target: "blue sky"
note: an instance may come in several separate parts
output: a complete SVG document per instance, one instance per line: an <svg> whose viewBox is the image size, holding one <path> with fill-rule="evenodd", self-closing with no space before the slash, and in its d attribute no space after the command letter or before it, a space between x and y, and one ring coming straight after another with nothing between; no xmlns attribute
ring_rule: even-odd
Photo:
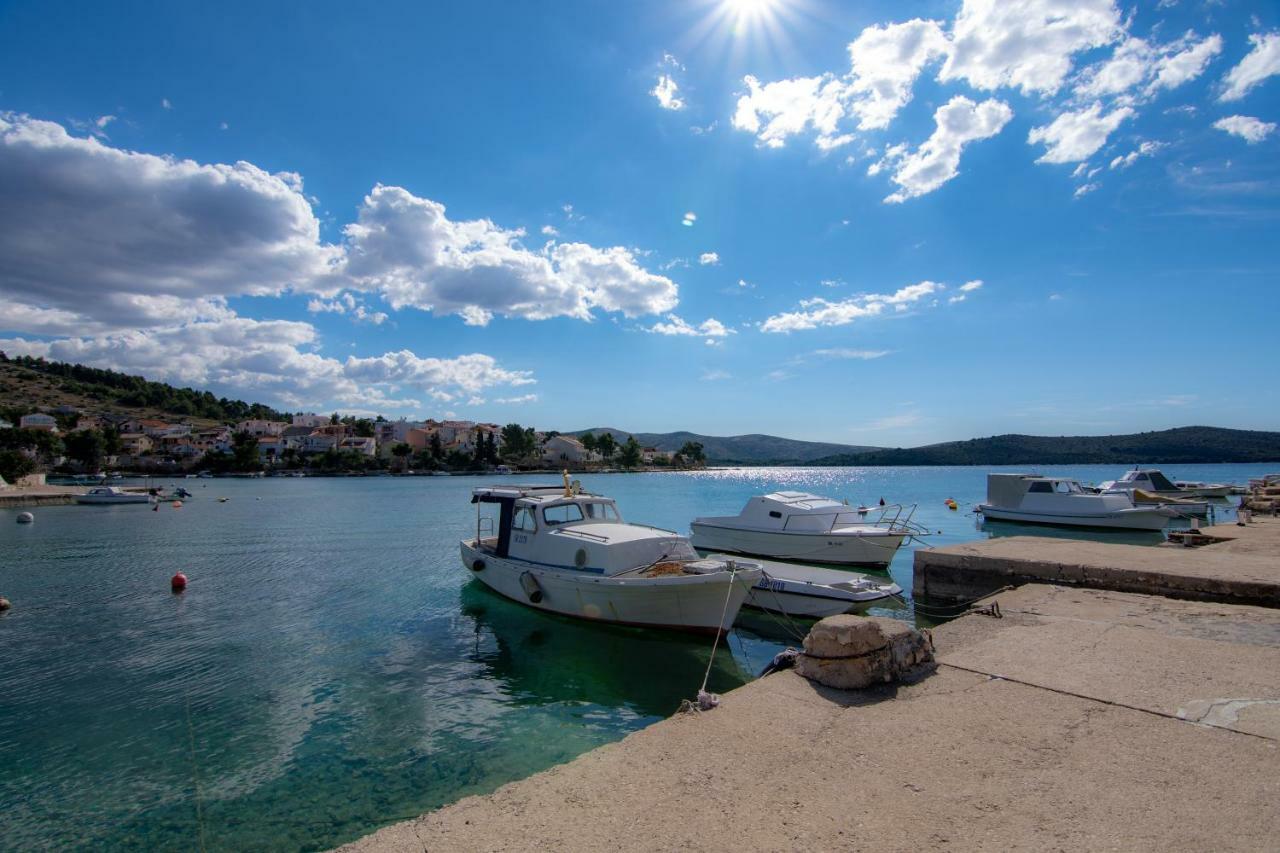
<svg viewBox="0 0 1280 853"><path fill-rule="evenodd" d="M893 4L736 0L729 2L498 4L451 9L414 4L0 4L0 348L111 367L294 409L516 421L560 430L606 425L641 431L755 432L892 447L1007 432L1058 434L1125 432L1193 423L1274 430L1280 401L1265 364L1248 356L1280 317L1275 240L1280 209L1280 9L1273 4L1181 2L1117 5L1105 0Z"/></svg>

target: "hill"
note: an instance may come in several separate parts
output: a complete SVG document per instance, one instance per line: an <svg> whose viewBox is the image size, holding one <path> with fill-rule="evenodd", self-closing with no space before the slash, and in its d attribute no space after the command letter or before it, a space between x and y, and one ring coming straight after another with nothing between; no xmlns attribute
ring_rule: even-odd
<svg viewBox="0 0 1280 853"><path fill-rule="evenodd" d="M762 434L753 434L723 437L702 435L684 431L665 433L632 433L612 427L598 427L593 429L574 431L566 434L578 437L590 432L598 436L606 432L612 434L615 440L622 444L632 434L641 445L667 451L677 451L687 442L701 442L708 461L713 464L743 464L756 465L808 463L817 458L839 454L859 453L878 449L873 447L797 440Z"/></svg>
<svg viewBox="0 0 1280 853"><path fill-rule="evenodd" d="M18 415L27 413L38 407L70 406L80 410L167 419L182 419L198 425L238 421L253 418L286 419L282 413L264 405L217 397L210 392L177 387L114 371L27 357L6 358L0 352L0 413L15 421Z"/></svg>
<svg viewBox="0 0 1280 853"><path fill-rule="evenodd" d="M857 453L840 453L812 460L809 464L826 466L963 465L1020 465L1187 463L1235 463L1280 461L1280 432L1252 431L1199 426L1191 426L1167 430L1126 435L1058 437L1013 434L943 443L908 449L886 449Z"/></svg>

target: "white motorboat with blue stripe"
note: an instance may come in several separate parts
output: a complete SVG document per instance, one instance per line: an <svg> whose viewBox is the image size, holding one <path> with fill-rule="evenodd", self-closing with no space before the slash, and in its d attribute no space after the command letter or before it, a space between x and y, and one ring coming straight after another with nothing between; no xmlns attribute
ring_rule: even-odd
<svg viewBox="0 0 1280 853"><path fill-rule="evenodd" d="M700 558L687 539L675 532L623 521L613 499L581 491L565 474L565 486L495 486L473 489L472 501L477 507L476 536L460 543L462 561L480 581L502 595L535 608L597 621L713 633L730 627L762 571L758 565L744 560Z"/></svg>

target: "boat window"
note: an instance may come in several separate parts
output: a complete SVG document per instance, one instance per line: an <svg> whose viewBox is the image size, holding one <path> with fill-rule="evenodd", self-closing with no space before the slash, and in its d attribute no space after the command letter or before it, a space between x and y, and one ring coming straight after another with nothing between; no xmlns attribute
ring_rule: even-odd
<svg viewBox="0 0 1280 853"><path fill-rule="evenodd" d="M1038 481L1032 483L1027 492L1036 493L1044 493L1053 491L1051 484L1046 481Z"/></svg>
<svg viewBox="0 0 1280 853"><path fill-rule="evenodd" d="M583 519L582 509L576 504L563 504L544 508L543 513L543 519L550 526L579 521Z"/></svg>
<svg viewBox="0 0 1280 853"><path fill-rule="evenodd" d="M769 511L769 516L773 518L781 518L782 516L781 512L777 511Z"/></svg>
<svg viewBox="0 0 1280 853"><path fill-rule="evenodd" d="M517 509L512 522L512 529L522 531L531 532L536 531L536 524L533 511L527 507L521 507Z"/></svg>
<svg viewBox="0 0 1280 853"><path fill-rule="evenodd" d="M618 513L613 505L605 503L585 503L586 514L588 518L596 520L609 520L614 521L618 520Z"/></svg>
<svg viewBox="0 0 1280 853"><path fill-rule="evenodd" d="M1071 492L1070 484L1065 481L1056 481L1054 485L1056 493L1066 494Z"/></svg>

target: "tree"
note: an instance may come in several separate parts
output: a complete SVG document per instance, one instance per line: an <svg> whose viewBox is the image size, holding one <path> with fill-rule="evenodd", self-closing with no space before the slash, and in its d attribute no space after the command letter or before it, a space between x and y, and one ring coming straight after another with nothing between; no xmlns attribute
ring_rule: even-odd
<svg viewBox="0 0 1280 853"><path fill-rule="evenodd" d="M412 454L413 448L407 443L401 442L394 445L391 452L398 459L398 466L402 471L406 466L406 458Z"/></svg>
<svg viewBox="0 0 1280 853"><path fill-rule="evenodd" d="M255 471L260 469L258 441L254 436L246 431L242 431L235 434L233 441L233 466L236 471Z"/></svg>
<svg viewBox="0 0 1280 853"><path fill-rule="evenodd" d="M374 437L374 422L366 418L354 420L354 428L356 437Z"/></svg>
<svg viewBox="0 0 1280 853"><path fill-rule="evenodd" d="M0 450L0 476L7 482L12 483L25 476L34 472L36 468L36 462L19 451L8 449Z"/></svg>
<svg viewBox="0 0 1280 853"><path fill-rule="evenodd" d="M503 456L510 461L519 462L532 454L536 446L536 441L531 428L527 429L515 422L502 427L502 436Z"/></svg>
<svg viewBox="0 0 1280 853"><path fill-rule="evenodd" d="M64 440L67 455L73 460L79 462L86 470L95 471L100 467L105 448L105 443L101 434L97 430L87 429L69 433Z"/></svg>
<svg viewBox="0 0 1280 853"><path fill-rule="evenodd" d="M439 432L432 432L429 442L429 452L432 459L438 462L443 456L443 447Z"/></svg>
<svg viewBox="0 0 1280 853"><path fill-rule="evenodd" d="M676 455L676 459L682 463L696 467L704 465L706 460L703 446L700 442L688 441L680 449Z"/></svg>
<svg viewBox="0 0 1280 853"><path fill-rule="evenodd" d="M598 439L597 444L598 450L603 459L607 460L612 458L617 448L617 443L613 435L608 432L604 432Z"/></svg>
<svg viewBox="0 0 1280 853"><path fill-rule="evenodd" d="M628 437L627 441L623 446L619 458L620 463L627 468L632 468L638 466L642 460L642 449L634 435Z"/></svg>
<svg viewBox="0 0 1280 853"><path fill-rule="evenodd" d="M593 453L598 451L598 441L595 435L590 432L585 433L579 440L588 452Z"/></svg>
<svg viewBox="0 0 1280 853"><path fill-rule="evenodd" d="M103 452L107 455L116 455L120 453L122 449L122 443L120 439L120 433L118 427L111 425L103 426L101 433L103 440Z"/></svg>
<svg viewBox="0 0 1280 853"><path fill-rule="evenodd" d="M331 416L330 423L332 425L337 425L341 422L338 413L334 412Z"/></svg>

